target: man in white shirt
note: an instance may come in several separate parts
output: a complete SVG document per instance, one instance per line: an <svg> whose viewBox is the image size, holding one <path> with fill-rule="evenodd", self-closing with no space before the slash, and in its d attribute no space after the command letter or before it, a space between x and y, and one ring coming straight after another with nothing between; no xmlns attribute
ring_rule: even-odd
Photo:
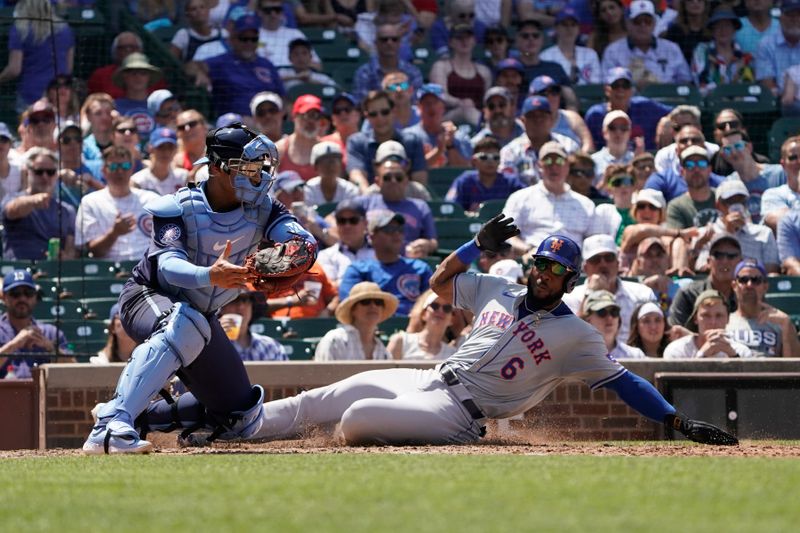
<svg viewBox="0 0 800 533"><path fill-rule="evenodd" d="M306 40L305 34L297 29L287 27L284 23L283 3L279 0L259 0L257 9L262 21L262 26L259 31L259 43L257 53L268 60L277 67L290 66L289 53L289 44L296 39ZM317 54L312 49L312 60L311 67L317 70L321 70L321 61Z"/></svg>
<svg viewBox="0 0 800 533"><path fill-rule="evenodd" d="M335 213L336 226L339 237L337 243L319 252L317 260L330 281L338 288L346 269L355 260L375 260L375 253L367 237L367 226L366 213L360 202L352 200L344 200L338 204Z"/></svg>
<svg viewBox="0 0 800 533"><path fill-rule="evenodd" d="M83 246L97 258L116 260L139 260L150 244L152 225L152 216L143 208L146 203L159 197L156 193L140 189L131 189L130 180L133 170L133 156L127 148L120 146L110 146L103 151L103 173L107 183L106 187L83 197L78 210L75 227L75 246Z"/></svg>
<svg viewBox="0 0 800 533"><path fill-rule="evenodd" d="M339 144L329 141L322 141L313 146L310 157L310 162L318 173L316 177L312 178L306 183L304 200L307 205L314 206L332 202L340 202L347 199L357 197L360 193L359 188L351 182L342 178L344 173L343 162L343 151Z"/></svg>
<svg viewBox="0 0 800 533"><path fill-rule="evenodd" d="M186 185L188 173L185 169L172 167L172 161L177 151L177 137L175 131L168 128L156 128L150 135L148 146L148 151L150 155L149 166L134 174L131 178L132 183L136 188L152 191L161 195L170 195Z"/></svg>
<svg viewBox="0 0 800 533"><path fill-rule="evenodd" d="M775 231L781 218L791 210L800 210L800 162L800 136L792 136L785 140L781 147L781 156L780 163L783 168L787 180L785 184L765 190L761 198L761 214L763 223Z"/></svg>

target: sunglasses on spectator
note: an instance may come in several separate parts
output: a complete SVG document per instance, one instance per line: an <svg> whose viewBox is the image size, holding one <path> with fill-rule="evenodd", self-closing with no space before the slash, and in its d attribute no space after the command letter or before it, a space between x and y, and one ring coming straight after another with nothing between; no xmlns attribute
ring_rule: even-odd
<svg viewBox="0 0 800 533"><path fill-rule="evenodd" d="M408 81L403 81L405 82L393 83L388 85L388 90L394 92L404 91L409 89L410 85Z"/></svg>
<svg viewBox="0 0 800 533"><path fill-rule="evenodd" d="M567 161L562 157L549 157L542 160L541 163L543 166L547 167L555 165L561 166Z"/></svg>
<svg viewBox="0 0 800 533"><path fill-rule="evenodd" d="M453 306L450 304L440 304L436 302L432 302L428 307L435 312L439 311L440 309L445 313L451 313L453 310Z"/></svg>
<svg viewBox="0 0 800 533"><path fill-rule="evenodd" d="M402 183L406 178L404 174L399 172L397 173L389 173L385 174L382 178L384 182L390 182L394 181L398 183Z"/></svg>
<svg viewBox="0 0 800 533"><path fill-rule="evenodd" d="M501 103L494 103L496 104L491 103L487 104L486 108L487 107L489 111L494 111L495 109L500 110L505 109L507 105L507 103L505 100Z"/></svg>
<svg viewBox="0 0 800 533"><path fill-rule="evenodd" d="M313 121L318 120L322 117L322 115L319 111L314 109L302 114L296 116L300 117L304 118L304 119Z"/></svg>
<svg viewBox="0 0 800 533"><path fill-rule="evenodd" d="M608 126L608 130L612 132L626 132L630 131L630 127L626 125L616 125L612 124Z"/></svg>
<svg viewBox="0 0 800 533"><path fill-rule="evenodd" d="M180 130L188 131L198 125L201 122L198 120L193 120L188 122L181 125L177 125L176 127L179 131Z"/></svg>
<svg viewBox="0 0 800 533"><path fill-rule="evenodd" d="M269 14L273 14L282 13L283 11L283 7L281 6L260 6L259 9L263 12Z"/></svg>
<svg viewBox="0 0 800 533"><path fill-rule="evenodd" d="M743 151L746 145L744 141L737 141L731 145L727 145L721 148L726 155L731 155L734 151L740 152L738 151Z"/></svg>
<svg viewBox="0 0 800 533"><path fill-rule="evenodd" d="M534 268L539 272L544 272L548 271L554 275L560 277L566 274L569 270L567 267L555 261L550 261L544 258L536 257L533 262Z"/></svg>
<svg viewBox="0 0 800 533"><path fill-rule="evenodd" d="M765 281L763 277L759 276L741 276L737 278L737 282L741 285L746 285L751 283L754 285L760 285Z"/></svg>
<svg viewBox="0 0 800 533"><path fill-rule="evenodd" d="M50 177L55 176L57 170L53 168L30 168L31 172L37 176L42 176L46 174L46 175Z"/></svg>
<svg viewBox="0 0 800 533"><path fill-rule="evenodd" d="M660 209L654 205L650 203L646 202L640 202L636 204L635 205L636 209L639 210L648 210L659 211Z"/></svg>
<svg viewBox="0 0 800 533"><path fill-rule="evenodd" d="M617 319L620 315L620 309L615 307L610 307L606 308L591 312L601 318L604 318L610 315L612 317Z"/></svg>
<svg viewBox="0 0 800 533"><path fill-rule="evenodd" d="M350 113L355 109L351 106L342 106L344 107L333 108L331 112L335 115L342 114L348 114Z"/></svg>
<svg viewBox="0 0 800 533"><path fill-rule="evenodd" d="M474 154L474 157L481 161L487 161L498 162L500 161L500 157L499 153L493 153L479 152Z"/></svg>
<svg viewBox="0 0 800 533"><path fill-rule="evenodd" d="M383 37L378 37L379 42L383 43L394 42L396 42L395 43L400 41L400 37L396 36L381 36Z"/></svg>
<svg viewBox="0 0 800 533"><path fill-rule="evenodd" d="M716 129L722 130L731 129L739 129L742 123L738 120L732 120L730 121L725 121L719 122L715 124Z"/></svg>
<svg viewBox="0 0 800 533"><path fill-rule="evenodd" d="M704 169L709 167L709 162L704 159L695 161L689 160L690 161L685 161L682 165L685 169L690 170L697 168Z"/></svg>
<svg viewBox="0 0 800 533"><path fill-rule="evenodd" d="M12 289L4 294L12 298L15 299L22 297L28 298L32 298L36 295L36 291L31 288L21 288L17 289Z"/></svg>
<svg viewBox="0 0 800 533"><path fill-rule="evenodd" d="M81 143L82 139L80 135L65 135L60 138L60 143L62 144Z"/></svg>
<svg viewBox="0 0 800 533"><path fill-rule="evenodd" d="M537 39L541 38L542 33L538 32L525 32L517 34L519 38L524 39Z"/></svg>
<svg viewBox="0 0 800 533"><path fill-rule="evenodd" d="M630 81L626 80L619 80L611 84L611 88L614 90L622 89L627 90L632 88L632 84Z"/></svg>
<svg viewBox="0 0 800 533"><path fill-rule="evenodd" d="M265 106L263 107L259 107L256 111L256 115L259 117L263 117L267 115L272 115L280 113L282 111L276 106ZM194 124L190 122L183 126L178 126L178 128L186 127L186 129L190 129L190 128L194 127Z"/></svg>
<svg viewBox="0 0 800 533"><path fill-rule="evenodd" d="M701 137L684 137L686 138L676 139L677 144L684 145L703 145L705 140Z"/></svg>
<svg viewBox="0 0 800 533"><path fill-rule="evenodd" d="M583 178L593 177L594 175L593 171L587 169L575 168L571 168L569 172L570 175Z"/></svg>
<svg viewBox="0 0 800 533"><path fill-rule="evenodd" d="M125 135L131 135L135 133L139 133L135 127L122 127L115 130L118 133Z"/></svg>
<svg viewBox="0 0 800 533"><path fill-rule="evenodd" d="M635 183L633 177L625 175L615 177L610 180L609 185L613 188L624 186L631 186Z"/></svg>
<svg viewBox="0 0 800 533"><path fill-rule="evenodd" d="M258 37L241 36L237 36L237 40L244 43L257 43L259 39Z"/></svg>
<svg viewBox="0 0 800 533"><path fill-rule="evenodd" d="M122 170L126 171L131 170L132 166L133 166L131 162L113 162L107 164L109 171L114 172L119 171L117 170Z"/></svg>
<svg viewBox="0 0 800 533"><path fill-rule="evenodd" d="M800 157L800 155L796 154L793 154L786 156L787 161L793 162L797 161Z"/></svg>
<svg viewBox="0 0 800 533"><path fill-rule="evenodd" d="M379 110L367 112L367 116L370 118L375 118L379 116L385 116L383 117L390 115L392 109L388 108L384 108Z"/></svg>
<svg viewBox="0 0 800 533"><path fill-rule="evenodd" d="M41 124L45 124L54 122L55 118L49 116L45 117L28 117L28 124L34 126Z"/></svg>
<svg viewBox="0 0 800 533"><path fill-rule="evenodd" d="M359 224L362 219L360 216L356 216L352 217L337 217L335 218L337 225L355 225Z"/></svg>
<svg viewBox="0 0 800 533"><path fill-rule="evenodd" d="M179 112L182 110L181 105L175 104L160 110L156 115L160 117L166 117Z"/></svg>
<svg viewBox="0 0 800 533"><path fill-rule="evenodd" d="M731 260L738 259L741 253L736 252L712 251L710 254L714 259L720 260L724 259Z"/></svg>
<svg viewBox="0 0 800 533"><path fill-rule="evenodd" d="M617 261L617 256L612 253L601 253L590 258L585 261L591 264L596 265L602 262L609 263L613 263Z"/></svg>
<svg viewBox="0 0 800 533"><path fill-rule="evenodd" d="M374 305L380 307L384 307L385 303L383 299L377 298L373 298L375 299L367 299L359 300L357 303L365 306L370 305Z"/></svg>

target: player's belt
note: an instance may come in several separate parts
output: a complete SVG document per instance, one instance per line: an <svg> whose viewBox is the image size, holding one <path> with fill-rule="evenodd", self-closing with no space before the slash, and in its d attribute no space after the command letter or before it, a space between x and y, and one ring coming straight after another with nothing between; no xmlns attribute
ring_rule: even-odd
<svg viewBox="0 0 800 533"><path fill-rule="evenodd" d="M440 372L446 384L451 387L460 386L466 390L454 371L447 366L441 366ZM474 401L473 399L469 398L463 399L459 398L462 404L467 410L474 420L486 419L486 417Z"/></svg>

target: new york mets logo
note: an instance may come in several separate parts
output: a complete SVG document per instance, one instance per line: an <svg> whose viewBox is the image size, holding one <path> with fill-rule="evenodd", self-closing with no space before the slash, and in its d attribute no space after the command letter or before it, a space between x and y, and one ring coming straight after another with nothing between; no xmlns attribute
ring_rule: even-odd
<svg viewBox="0 0 800 533"><path fill-rule="evenodd" d="M552 239L550 245L551 250L555 252L559 251L562 247L564 242L562 239Z"/></svg>

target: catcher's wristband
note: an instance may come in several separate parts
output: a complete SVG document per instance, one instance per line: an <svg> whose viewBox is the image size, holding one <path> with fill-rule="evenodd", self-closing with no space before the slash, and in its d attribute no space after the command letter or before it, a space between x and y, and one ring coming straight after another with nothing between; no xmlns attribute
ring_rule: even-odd
<svg viewBox="0 0 800 533"><path fill-rule="evenodd" d="M455 253L459 260L466 265L469 265L479 258L481 252L474 238L458 248Z"/></svg>

